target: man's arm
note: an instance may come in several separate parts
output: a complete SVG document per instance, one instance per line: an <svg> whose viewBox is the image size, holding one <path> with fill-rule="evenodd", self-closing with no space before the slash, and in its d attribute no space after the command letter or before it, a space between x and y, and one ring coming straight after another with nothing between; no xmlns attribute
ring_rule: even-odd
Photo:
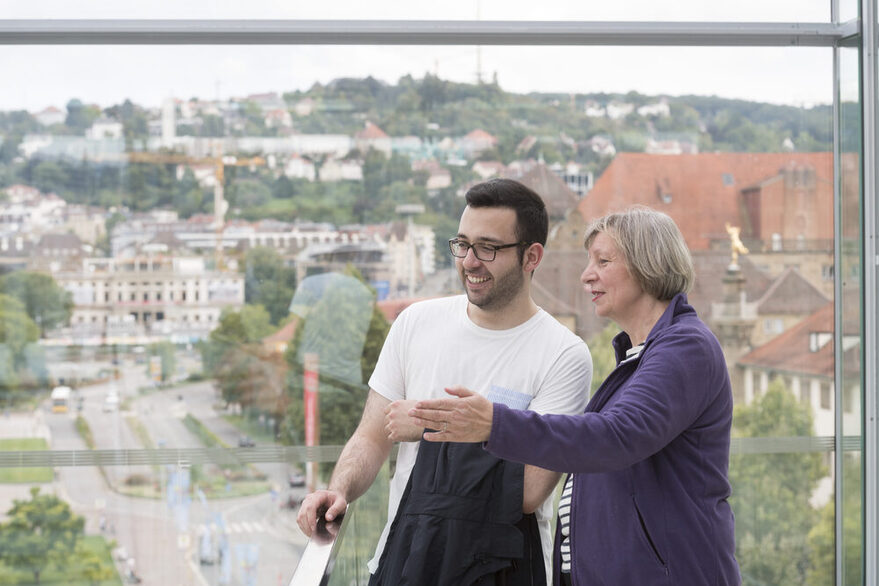
<svg viewBox="0 0 879 586"><path fill-rule="evenodd" d="M316 491L304 499L297 518L298 525L306 535L310 536L316 526L319 515L323 513L327 521L331 521L346 510L347 504L364 494L374 480L381 466L388 457L393 443L387 438L384 428L385 410L390 401L370 389L360 423L352 436L346 444L337 462L327 490Z"/></svg>
<svg viewBox="0 0 879 586"><path fill-rule="evenodd" d="M553 491L560 480L561 474L556 472L530 465L525 465L524 474L523 511L526 515L535 512L549 496Z"/></svg>

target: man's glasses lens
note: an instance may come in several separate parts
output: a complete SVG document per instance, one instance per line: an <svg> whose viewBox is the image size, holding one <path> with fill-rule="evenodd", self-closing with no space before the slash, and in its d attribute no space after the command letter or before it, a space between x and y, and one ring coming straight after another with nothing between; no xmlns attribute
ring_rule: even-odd
<svg viewBox="0 0 879 586"><path fill-rule="evenodd" d="M466 257L468 250L472 248L477 259L485 262L489 262L495 260L497 251L506 248L516 246L520 243L507 244L498 246L486 244L470 244L466 242L455 239L449 241L450 250L453 256L460 258Z"/></svg>

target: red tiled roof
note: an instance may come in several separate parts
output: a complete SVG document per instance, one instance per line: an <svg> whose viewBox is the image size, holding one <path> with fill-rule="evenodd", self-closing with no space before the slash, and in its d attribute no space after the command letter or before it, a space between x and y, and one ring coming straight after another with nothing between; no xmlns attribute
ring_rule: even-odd
<svg viewBox="0 0 879 586"><path fill-rule="evenodd" d="M832 378L834 374L834 344L832 338L815 352L810 349L810 334L815 333L833 334L834 328L834 303L827 303L824 307L763 345L751 351L739 359L739 364L746 366L753 366L789 372L796 372Z"/></svg>
<svg viewBox="0 0 879 586"><path fill-rule="evenodd" d="M792 165L814 170L818 186L811 197L821 199L811 203L812 209L828 211L813 219L816 224L812 233L805 234L805 238L832 238L832 153L819 153L710 153L675 155L655 155L639 153L620 153L596 182L591 192L581 200L578 209L585 221L636 204L643 204L668 214L675 220L692 250L707 250L712 239L728 237L724 223L743 226L744 216L742 190L779 176L784 169ZM767 193L763 199L777 203L777 193ZM784 200L789 209L796 209L797 202Z"/></svg>
<svg viewBox="0 0 879 586"><path fill-rule="evenodd" d="M466 135L465 139L473 141L489 141L493 143L497 141L496 137L481 129L475 129Z"/></svg>
<svg viewBox="0 0 879 586"><path fill-rule="evenodd" d="M364 129L356 133L355 137L359 139L381 139L388 138L388 135L380 128L376 125L370 122L366 122L366 125Z"/></svg>

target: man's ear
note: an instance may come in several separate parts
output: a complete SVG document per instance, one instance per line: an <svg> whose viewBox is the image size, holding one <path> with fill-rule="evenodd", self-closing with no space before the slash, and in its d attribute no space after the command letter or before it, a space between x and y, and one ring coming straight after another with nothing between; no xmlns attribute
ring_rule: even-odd
<svg viewBox="0 0 879 586"><path fill-rule="evenodd" d="M533 243L526 248L523 258L523 270L527 272L531 272L535 270L542 260L544 252L544 248L542 244L538 243Z"/></svg>

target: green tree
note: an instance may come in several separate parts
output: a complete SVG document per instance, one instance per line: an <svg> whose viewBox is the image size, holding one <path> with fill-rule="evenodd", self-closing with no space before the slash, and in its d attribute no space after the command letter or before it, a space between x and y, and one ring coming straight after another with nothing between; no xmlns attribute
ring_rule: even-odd
<svg viewBox="0 0 879 586"><path fill-rule="evenodd" d="M263 306L246 305L239 310L227 309L222 312L218 325L211 333L207 341L201 345L201 350L206 372L215 372L221 365L227 353L236 351L239 346L260 341L264 337L271 333L273 329L270 323L269 315Z"/></svg>
<svg viewBox="0 0 879 586"><path fill-rule="evenodd" d="M25 348L39 338L39 329L32 319L28 316L24 305L19 299L6 295L0 294L0 343L5 344L10 351L14 366L20 366L25 358Z"/></svg>
<svg viewBox="0 0 879 586"><path fill-rule="evenodd" d="M117 576L117 572L112 565L104 563L100 556L93 551L84 548L80 548L76 555L78 563L81 568L82 576L93 586L97 586L100 582L113 579Z"/></svg>
<svg viewBox="0 0 879 586"><path fill-rule="evenodd" d="M173 343L167 341L163 341L152 344L148 347L148 356L159 356L161 361L161 380L164 382L168 381L175 373L177 364L176 355L176 349Z"/></svg>
<svg viewBox="0 0 879 586"><path fill-rule="evenodd" d="M303 398L304 384L303 354L305 335L309 320L313 329L324 333L327 348L336 347L340 354L350 355L352 352L359 356L358 380L344 380L345 377L333 376L333 369L325 364L319 367L319 387L320 433L321 443L325 445L342 445L357 427L369 388L360 381L369 381L390 326L376 305L372 303L365 337L345 328L359 321L361 308L344 299L345 295L338 296L331 292L316 303L305 319L297 328L296 335L285 353L285 359L289 367L287 383L288 407L281 425L281 441L288 444L296 444L302 442L305 418ZM362 276L350 267L347 272L362 282ZM321 354L334 354L330 351Z"/></svg>
<svg viewBox="0 0 879 586"><path fill-rule="evenodd" d="M32 572L36 584L40 584L40 574L43 569L50 566L62 568L69 564L75 554L77 543L84 533L84 519L74 514L67 503L53 495L41 494L38 486L30 489L31 500L13 500L13 506L7 514L8 521L0 524L0 560L9 567Z"/></svg>
<svg viewBox="0 0 879 586"><path fill-rule="evenodd" d="M730 462L730 478L732 486L731 504L736 514L736 554L745 583L779 585L804 583L812 561L812 553L807 537L817 520L817 513L809 502L819 479L828 472L822 465L820 453L778 453L734 454ZM812 415L810 407L800 402L779 379L774 379L765 394L749 405L735 407L733 432L736 437L759 438L802 437L812 435Z"/></svg>
<svg viewBox="0 0 879 586"><path fill-rule="evenodd" d="M24 304L27 314L37 325L42 337L48 331L65 323L69 320L73 306L71 294L59 286L51 276L40 273L25 271L15 271L0 278L0 293L15 297Z"/></svg>
<svg viewBox="0 0 879 586"><path fill-rule="evenodd" d="M834 583L836 578L836 538L835 534L837 514L842 515L842 524L844 551L843 570L846 583L861 584L862 569L861 549L854 544L862 544L863 538L861 517L862 513L861 491L862 483L860 454L843 454L843 511L837 512L834 497L820 510L820 520L809 533L808 542L812 552L811 564L807 576L806 586L822 586Z"/></svg>
<svg viewBox="0 0 879 586"><path fill-rule="evenodd" d="M590 395L594 393L607 377L616 368L616 360L612 342L613 338L621 331L614 323L610 323L590 340L588 344L593 364L593 375L591 384Z"/></svg>
<svg viewBox="0 0 879 586"><path fill-rule="evenodd" d="M266 357L259 342L273 330L269 320L269 313L260 305L245 305L240 311L226 310L221 316L219 324L211 333L207 342L201 345L202 356L206 372L210 373L218 381L224 401L239 403L246 405L253 403L261 389L268 381L273 380L266 372L269 367L263 363Z"/></svg>
<svg viewBox="0 0 879 586"><path fill-rule="evenodd" d="M296 275L294 269L285 266L283 259L274 249L263 247L256 247L248 250L243 265L243 270L245 274L245 302L252 305L263 305L269 313L271 324L278 324L289 315L289 306L295 290Z"/></svg>

